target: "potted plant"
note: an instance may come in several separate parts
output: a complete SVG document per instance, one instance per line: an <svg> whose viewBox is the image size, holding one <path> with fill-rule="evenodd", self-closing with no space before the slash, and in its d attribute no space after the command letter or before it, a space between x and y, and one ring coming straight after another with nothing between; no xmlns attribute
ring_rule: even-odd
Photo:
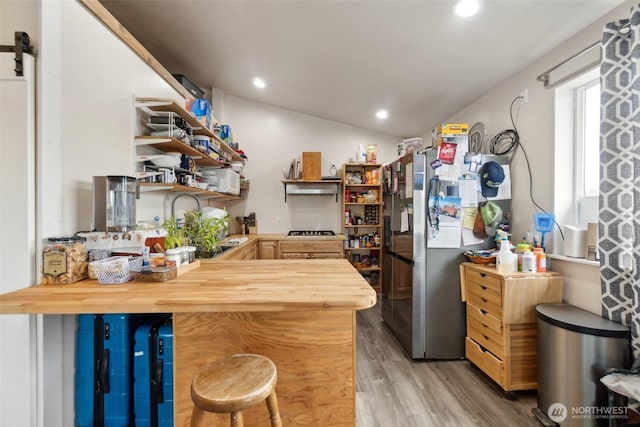
<svg viewBox="0 0 640 427"><path fill-rule="evenodd" d="M204 211L198 210L187 210L185 213L185 223L183 231L188 243L196 247L196 257L201 258L213 257L218 251L218 243L224 237L224 233L227 228L229 220L228 214L221 218L207 217Z"/></svg>
<svg viewBox="0 0 640 427"><path fill-rule="evenodd" d="M165 248L170 249L180 247L186 245L187 239L184 233L184 229L179 227L176 218L172 215L171 218L165 221L161 226L167 231L167 235L165 238Z"/></svg>

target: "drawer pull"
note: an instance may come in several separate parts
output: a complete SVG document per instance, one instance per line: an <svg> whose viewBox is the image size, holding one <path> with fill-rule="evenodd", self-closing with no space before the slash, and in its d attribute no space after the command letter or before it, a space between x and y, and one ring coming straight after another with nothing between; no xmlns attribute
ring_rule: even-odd
<svg viewBox="0 0 640 427"><path fill-rule="evenodd" d="M482 309L480 309L480 313L481 311L482 315L486 315L487 313L488 312Z"/></svg>
<svg viewBox="0 0 640 427"><path fill-rule="evenodd" d="M486 339L484 340L490 340L488 339L490 338L485 335L482 336Z"/></svg>
<svg viewBox="0 0 640 427"><path fill-rule="evenodd" d="M486 274L484 273L480 273L480 276L484 278L485 276L486 278Z"/></svg>
<svg viewBox="0 0 640 427"><path fill-rule="evenodd" d="M481 345L479 345L481 351L484 353L488 352L488 350L484 347Z"/></svg>
<svg viewBox="0 0 640 427"><path fill-rule="evenodd" d="M487 287L486 286L482 286L480 287L484 290L487 290Z"/></svg>
<svg viewBox="0 0 640 427"><path fill-rule="evenodd" d="M489 302L488 301L487 299L481 298L481 300L485 303Z"/></svg>

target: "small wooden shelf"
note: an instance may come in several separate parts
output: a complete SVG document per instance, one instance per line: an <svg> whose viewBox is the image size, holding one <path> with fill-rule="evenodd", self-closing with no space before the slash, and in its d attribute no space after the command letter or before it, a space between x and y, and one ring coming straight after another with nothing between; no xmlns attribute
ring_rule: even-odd
<svg viewBox="0 0 640 427"><path fill-rule="evenodd" d="M376 205L374 206L380 205L380 203L372 202L364 202L360 203L356 202L345 202L345 205L362 205L360 206L369 205Z"/></svg>
<svg viewBox="0 0 640 427"><path fill-rule="evenodd" d="M178 184L158 183L140 183L140 191L144 192L153 191L166 191L192 194L196 196L201 196L205 198L211 198L220 201L242 200L242 197L229 194L216 192Z"/></svg>
<svg viewBox="0 0 640 427"><path fill-rule="evenodd" d="M153 145L153 147L165 152L178 151L192 158L197 166L216 166L221 167L225 165L224 161L208 155L177 139L168 137L164 138L156 136L135 136L136 145Z"/></svg>
<svg viewBox="0 0 640 427"><path fill-rule="evenodd" d="M365 227L372 228L376 228L381 227L381 224L354 224L352 225L344 225L345 228L356 228L360 227L367 228Z"/></svg>
<svg viewBox="0 0 640 427"><path fill-rule="evenodd" d="M357 247L359 248L351 247L345 248L345 252L352 251L378 251L382 250L382 247L380 246L376 246L378 247L368 247L370 248L364 247Z"/></svg>

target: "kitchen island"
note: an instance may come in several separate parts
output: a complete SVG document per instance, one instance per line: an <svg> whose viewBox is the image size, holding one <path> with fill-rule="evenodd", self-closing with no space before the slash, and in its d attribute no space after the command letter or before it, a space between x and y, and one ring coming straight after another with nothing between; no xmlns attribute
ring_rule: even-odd
<svg viewBox="0 0 640 427"><path fill-rule="evenodd" d="M346 260L314 259L310 260L266 260L220 261L208 263L167 282L131 282L121 285L100 285L93 279L66 285L39 285L0 295L0 314L159 313L172 313L174 329L174 408L175 426L188 426L191 411L190 382L195 373L204 363L236 353L257 353L272 358L278 369L277 391L283 425L355 426L355 311L372 307L377 302L374 290ZM246 426L261 425L268 419L266 407L259 405L245 413ZM228 423L228 417L207 414L222 425Z"/></svg>

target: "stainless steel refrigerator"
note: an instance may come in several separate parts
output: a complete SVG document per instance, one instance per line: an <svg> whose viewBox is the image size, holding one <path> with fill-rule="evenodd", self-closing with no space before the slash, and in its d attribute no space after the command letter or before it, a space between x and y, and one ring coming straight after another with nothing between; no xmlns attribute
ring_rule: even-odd
<svg viewBox="0 0 640 427"><path fill-rule="evenodd" d="M437 227L434 223L434 206L429 205L429 195L459 194L458 181L452 180L434 179L434 170L430 164L437 159L437 150L409 153L385 167L383 255L383 277L381 299L383 319L410 356L415 359L456 359L464 357L465 318L465 305L461 302L460 289L459 265L466 260L463 254L464 250L493 247L492 237L479 244L452 248L430 247L427 234ZM507 164L507 158L494 156L483 156L483 163L492 160L502 164ZM493 201L499 205L504 213L509 212L510 200ZM478 193L479 202L485 199Z"/></svg>

